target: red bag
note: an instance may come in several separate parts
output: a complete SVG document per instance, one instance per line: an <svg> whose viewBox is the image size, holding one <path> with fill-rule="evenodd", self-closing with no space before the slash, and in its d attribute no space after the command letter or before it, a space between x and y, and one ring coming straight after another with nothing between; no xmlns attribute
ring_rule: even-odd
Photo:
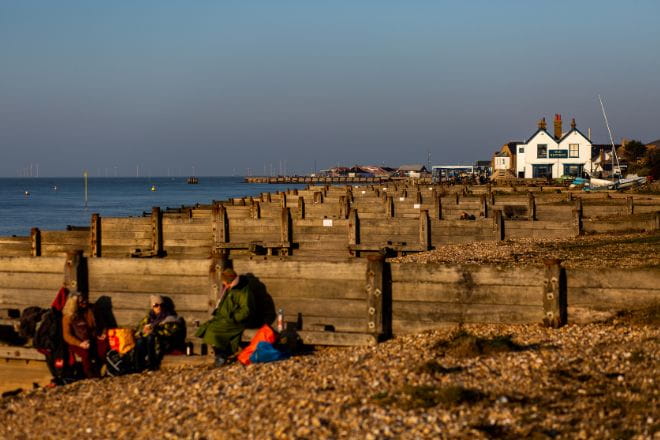
<svg viewBox="0 0 660 440"><path fill-rule="evenodd" d="M242 350L238 355L237 358L242 364L246 366L250 364L250 357L257 347L258 343L263 341L268 342L272 344L276 341L276 336L274 331L269 325L265 324L261 328L257 330L249 345Z"/></svg>

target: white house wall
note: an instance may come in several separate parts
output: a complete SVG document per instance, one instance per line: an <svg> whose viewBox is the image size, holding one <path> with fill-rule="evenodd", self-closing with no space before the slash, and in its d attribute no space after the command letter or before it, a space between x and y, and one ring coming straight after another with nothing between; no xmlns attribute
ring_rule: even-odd
<svg viewBox="0 0 660 440"><path fill-rule="evenodd" d="M518 144L516 171L516 176L523 172L525 178L533 178L533 172L532 165L552 165L552 178L560 178L564 170L563 164L569 164L582 165L584 171L591 172L591 143L577 131L572 131L559 143L545 131L539 131L527 144ZM566 158L537 158L537 144L547 144L548 157L550 150L569 150L569 144L579 144L579 153L577 158L568 157ZM524 151L521 154L521 147Z"/></svg>

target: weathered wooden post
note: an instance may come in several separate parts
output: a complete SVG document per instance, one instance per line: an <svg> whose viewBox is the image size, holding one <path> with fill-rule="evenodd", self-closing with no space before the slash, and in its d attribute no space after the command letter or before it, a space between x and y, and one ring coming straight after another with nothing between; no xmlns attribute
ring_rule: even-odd
<svg viewBox="0 0 660 440"><path fill-rule="evenodd" d="M91 215L90 230L90 257L101 257L102 253L102 233L101 218L98 213L94 213Z"/></svg>
<svg viewBox="0 0 660 440"><path fill-rule="evenodd" d="M350 207L347 196L344 196L344 195L339 197L339 216L338 218L342 219L346 219L348 216L348 214Z"/></svg>
<svg viewBox="0 0 660 440"><path fill-rule="evenodd" d="M536 219L536 205L535 196L530 191L528 194L528 220L531 221L535 221Z"/></svg>
<svg viewBox="0 0 660 440"><path fill-rule="evenodd" d="M627 199L627 211L628 215L633 215L634 213L634 197L632 196L628 196Z"/></svg>
<svg viewBox="0 0 660 440"><path fill-rule="evenodd" d="M31 257L37 257L41 256L41 233L39 228L33 227L31 230Z"/></svg>
<svg viewBox="0 0 660 440"><path fill-rule="evenodd" d="M366 284L367 310L367 333L371 333L377 336L389 333L383 314L384 282L384 274L385 256L380 255L371 255L367 256Z"/></svg>
<svg viewBox="0 0 660 440"><path fill-rule="evenodd" d="M217 245L223 243L229 243L229 228L227 212L225 207L221 203L217 202L213 204L212 213L212 227L214 244L214 248L217 249ZM221 255L227 254L227 250L223 248L220 252Z"/></svg>
<svg viewBox="0 0 660 440"><path fill-rule="evenodd" d="M314 204L318 204L323 203L323 193L319 191L315 192L314 191L314 195L313 200Z"/></svg>
<svg viewBox="0 0 660 440"><path fill-rule="evenodd" d="M298 199L298 218L301 219L305 219L305 203L304 198L303 196L299 196Z"/></svg>
<svg viewBox="0 0 660 440"><path fill-rule="evenodd" d="M655 214L655 225L654 230L660 230L660 211L656 211Z"/></svg>
<svg viewBox="0 0 660 440"><path fill-rule="evenodd" d="M260 202L256 201L251 205L250 210L251 218L254 219L260 219L261 215Z"/></svg>
<svg viewBox="0 0 660 440"><path fill-rule="evenodd" d="M359 221L358 214L356 209L352 209L349 214L348 221L348 247L353 246L359 244L360 240L359 233ZM359 256L359 251L355 250L355 257Z"/></svg>
<svg viewBox="0 0 660 440"><path fill-rule="evenodd" d="M283 208L287 208L287 194L283 192L282 191L280 198L280 207Z"/></svg>
<svg viewBox="0 0 660 440"><path fill-rule="evenodd" d="M408 195L407 190L405 187L401 192L401 197L406 198L407 198Z"/></svg>
<svg viewBox="0 0 660 440"><path fill-rule="evenodd" d="M272 203L272 197L270 192L267 192L265 196L267 204L268 203Z"/></svg>
<svg viewBox="0 0 660 440"><path fill-rule="evenodd" d="M498 241L503 241L505 237L505 232L504 217L501 209L495 209L494 212L494 218L495 240Z"/></svg>
<svg viewBox="0 0 660 440"><path fill-rule="evenodd" d="M297 196L298 194L298 189L296 188L297 189L293 189L292 194L293 192L293 195Z"/></svg>
<svg viewBox="0 0 660 440"><path fill-rule="evenodd" d="M574 235L577 236L581 235L583 230L582 213L583 212L579 209L573 209L572 212L572 223Z"/></svg>
<svg viewBox="0 0 660 440"><path fill-rule="evenodd" d="M456 193L455 194L455 204L458 205L460 204L460 197L458 192Z"/></svg>
<svg viewBox="0 0 660 440"><path fill-rule="evenodd" d="M282 208L281 212L280 221L280 240L281 242L280 255L285 256L289 255L289 251L291 244L291 216L289 208Z"/></svg>
<svg viewBox="0 0 660 440"><path fill-rule="evenodd" d="M160 207L152 207L151 220L151 233L152 243L152 254L159 257L164 255L163 242L162 214Z"/></svg>
<svg viewBox="0 0 660 440"><path fill-rule="evenodd" d="M443 216L442 211L442 196L437 194L434 198L434 214L433 212L434 219L441 220L442 220Z"/></svg>
<svg viewBox="0 0 660 440"><path fill-rule="evenodd" d="M82 250L67 251L64 269L64 286L71 292L79 292L86 297L88 293L88 278L86 260L84 259Z"/></svg>
<svg viewBox="0 0 660 440"><path fill-rule="evenodd" d="M415 203L421 205L423 202L422 194L421 191L418 190L416 193Z"/></svg>
<svg viewBox="0 0 660 440"><path fill-rule="evenodd" d="M420 249L425 251L430 249L431 245L431 232L429 214L428 210L420 210L419 225L419 243Z"/></svg>
<svg viewBox="0 0 660 440"><path fill-rule="evenodd" d="M390 218L395 216L394 215L394 201L392 196L387 196L387 198L385 202L385 216Z"/></svg>
<svg viewBox="0 0 660 440"><path fill-rule="evenodd" d="M488 210L487 195L483 193L480 197L480 217L487 218L489 213Z"/></svg>
<svg viewBox="0 0 660 440"><path fill-rule="evenodd" d="M544 259L545 271L545 278L543 284L543 307L544 315L543 322L545 326L556 328L563 326L567 323L567 293L566 272L561 266L561 261L557 259Z"/></svg>

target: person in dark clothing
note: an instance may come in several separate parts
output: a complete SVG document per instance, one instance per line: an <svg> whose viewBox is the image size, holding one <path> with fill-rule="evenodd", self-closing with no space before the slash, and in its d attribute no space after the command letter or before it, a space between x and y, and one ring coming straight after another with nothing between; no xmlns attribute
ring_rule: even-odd
<svg viewBox="0 0 660 440"><path fill-rule="evenodd" d="M183 319L176 314L172 301L167 301L159 295L150 295L150 302L151 309L138 324L135 331L136 339L135 355L136 359L136 367L139 371L145 368L153 370L158 368L164 355L174 350L183 350L185 346L186 329Z"/></svg>
<svg viewBox="0 0 660 440"><path fill-rule="evenodd" d="M254 300L247 278L239 276L233 269L226 269L221 274L222 286L222 293L212 314L212 318L201 326L196 332L196 336L203 338L204 342L213 347L215 354L215 366L222 366L229 357L238 351L241 335L248 323L254 307Z"/></svg>

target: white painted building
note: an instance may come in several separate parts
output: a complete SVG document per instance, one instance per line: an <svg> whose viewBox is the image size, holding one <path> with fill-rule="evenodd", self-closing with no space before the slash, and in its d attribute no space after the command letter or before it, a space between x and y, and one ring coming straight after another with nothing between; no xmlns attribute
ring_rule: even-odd
<svg viewBox="0 0 660 440"><path fill-rule="evenodd" d="M545 117L539 123L539 129L524 143L517 144L516 176L523 178L558 178L565 175L579 177L585 172L591 173L591 155L592 145L589 139L576 129L574 119L571 124L571 130L566 133L562 133L560 115L555 115L554 128L554 136L546 131Z"/></svg>

